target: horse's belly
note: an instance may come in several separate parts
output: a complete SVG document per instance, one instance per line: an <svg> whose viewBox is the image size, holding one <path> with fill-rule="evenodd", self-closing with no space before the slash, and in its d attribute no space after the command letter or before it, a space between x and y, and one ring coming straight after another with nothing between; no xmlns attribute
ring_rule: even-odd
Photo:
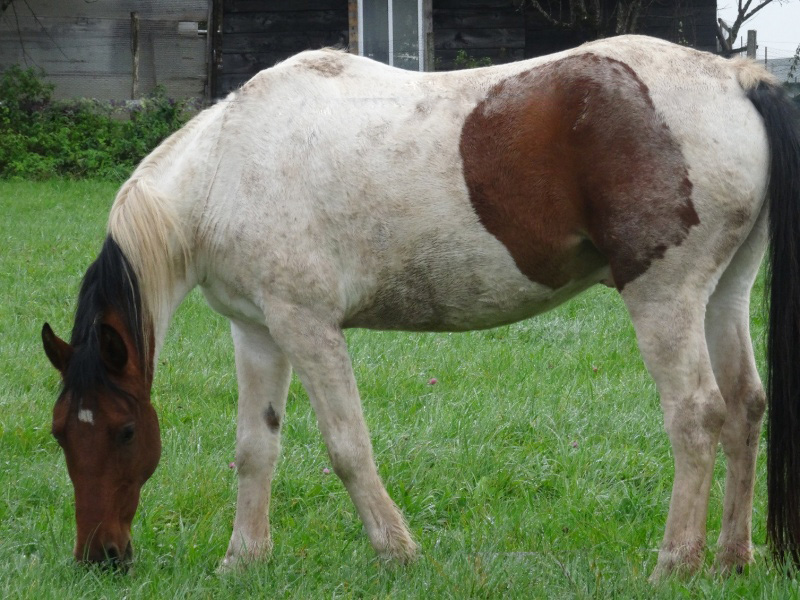
<svg viewBox="0 0 800 600"><path fill-rule="evenodd" d="M381 329L427 331L460 331L493 327L521 320L546 311L609 276L607 265L588 265L584 274L555 289L528 279L515 266L510 256L506 260L476 265L470 261L478 257L467 255L464 260L447 261L441 264L427 262L420 257L406 265L404 269L384 272L378 276L376 285L345 319L343 326Z"/></svg>

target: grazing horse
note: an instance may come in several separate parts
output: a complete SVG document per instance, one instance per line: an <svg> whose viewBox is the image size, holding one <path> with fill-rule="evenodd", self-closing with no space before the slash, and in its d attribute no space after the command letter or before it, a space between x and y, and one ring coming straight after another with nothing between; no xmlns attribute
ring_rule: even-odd
<svg viewBox="0 0 800 600"><path fill-rule="evenodd" d="M717 561L720 570L735 569L752 561L751 518L759 430L769 395L769 538L777 558L798 559L800 536L800 232L800 131L793 108L771 76L753 62L718 57L645 37L625 36L592 43L558 54L484 69L447 73L409 73L335 50L307 51L257 75L225 100L201 113L142 162L114 199L104 246L82 281L71 341L60 340L46 324L42 335L46 354L64 378L51 429L63 449L75 492L78 560L123 562L131 556L130 530L141 487L155 470L160 454L158 422L149 398L155 367L172 314L190 289L200 285L210 305L231 320L239 395L236 449L239 482L235 521L223 568L264 556L272 546L268 518L271 485L292 368L308 393L335 471L351 496L377 553L404 562L418 551L399 510L388 495L377 472L343 331L347 327L424 331L456 331L497 326L539 314L599 282L617 288L630 312L645 365L656 382L676 465L666 528L654 575L696 571L703 562L708 500L716 449L720 440L728 462ZM749 292L771 240L771 294L768 395L761 385L749 339Z"/></svg>

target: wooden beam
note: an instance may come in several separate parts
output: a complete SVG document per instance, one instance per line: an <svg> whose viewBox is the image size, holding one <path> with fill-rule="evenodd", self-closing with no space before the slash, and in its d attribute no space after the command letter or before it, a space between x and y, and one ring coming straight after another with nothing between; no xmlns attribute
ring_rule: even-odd
<svg viewBox="0 0 800 600"><path fill-rule="evenodd" d="M138 96L139 74L139 17L137 12L130 12L131 22L132 52L132 87L131 98L135 100Z"/></svg>
<svg viewBox="0 0 800 600"><path fill-rule="evenodd" d="M752 59L756 58L757 43L756 38L757 34L755 30L747 30L747 56Z"/></svg>
<svg viewBox="0 0 800 600"><path fill-rule="evenodd" d="M348 0L348 49L350 53L358 55L359 51L358 26L358 0Z"/></svg>
<svg viewBox="0 0 800 600"><path fill-rule="evenodd" d="M425 47L424 50L424 65L423 69L426 71L435 71L435 50L433 22L433 13L432 0L423 0L423 23L419 25L423 27Z"/></svg>
<svg viewBox="0 0 800 600"><path fill-rule="evenodd" d="M223 91L223 85L221 80L223 73L223 32L222 34L224 12L223 7L223 0L212 0L212 16L208 28L211 39L211 53L209 59L212 64L211 72L213 76L210 82L211 95L214 98L222 96L227 90Z"/></svg>

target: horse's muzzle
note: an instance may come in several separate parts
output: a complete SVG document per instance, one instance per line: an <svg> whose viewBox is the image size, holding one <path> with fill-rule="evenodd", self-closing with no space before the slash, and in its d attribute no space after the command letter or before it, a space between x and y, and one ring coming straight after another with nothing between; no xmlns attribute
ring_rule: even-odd
<svg viewBox="0 0 800 600"><path fill-rule="evenodd" d="M127 571L133 557L133 546L129 540L122 550L116 543L107 543L101 548L87 552L84 556L78 557L79 562L83 562L89 564L95 564L102 567L123 572Z"/></svg>

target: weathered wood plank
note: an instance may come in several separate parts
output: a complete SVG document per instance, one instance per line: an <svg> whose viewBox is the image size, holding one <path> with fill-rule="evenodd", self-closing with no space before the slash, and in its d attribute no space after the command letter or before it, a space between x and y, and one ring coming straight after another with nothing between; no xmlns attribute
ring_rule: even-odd
<svg viewBox="0 0 800 600"><path fill-rule="evenodd" d="M347 10L347 0L293 0L289 1L285 0L224 0L224 13L270 12L285 11L330 10Z"/></svg>
<svg viewBox="0 0 800 600"><path fill-rule="evenodd" d="M268 53L277 51L295 53L307 49L326 47L338 47L347 48L347 29L335 31L303 31L275 33L265 36L254 36L247 34L230 34L226 36L223 48L223 56L236 53Z"/></svg>
<svg viewBox="0 0 800 600"><path fill-rule="evenodd" d="M241 87L252 75L246 74L224 74L219 77L218 83L220 95L222 96Z"/></svg>
<svg viewBox="0 0 800 600"><path fill-rule="evenodd" d="M223 57L223 73L226 75L237 75L250 76L264 69L269 68L295 54L297 52L287 51L272 51L274 52L245 53L225 54Z"/></svg>
<svg viewBox="0 0 800 600"><path fill-rule="evenodd" d="M525 28L499 28L497 29L472 29L454 30L446 29L434 30L434 38L437 55L440 49L479 48L512 48L525 49Z"/></svg>
<svg viewBox="0 0 800 600"><path fill-rule="evenodd" d="M524 26L524 14L518 10L490 10L482 9L448 10L434 9L433 14L433 23L434 29L461 29L468 28L472 29L495 28L515 28Z"/></svg>
<svg viewBox="0 0 800 600"><path fill-rule="evenodd" d="M239 13L229 15L225 18L223 26L223 34L238 33L247 33L268 34L282 32L307 31L322 31L336 29L348 30L348 25L346 6L344 11L336 10Z"/></svg>
<svg viewBox="0 0 800 600"><path fill-rule="evenodd" d="M31 17L34 13L39 19L56 18L72 18L117 19L129 19L132 11L138 12L141 19L197 21L206 21L208 10L208 0L97 0L93 1L77 0L15 0L15 6L19 17ZM4 14L13 13L10 8Z"/></svg>
<svg viewBox="0 0 800 600"><path fill-rule="evenodd" d="M435 0L434 7L434 11L444 9L470 9L474 8L481 9L510 9L517 10L520 6L519 0Z"/></svg>
<svg viewBox="0 0 800 600"><path fill-rule="evenodd" d="M74 22L49 20L46 32L33 21L20 21L20 31L10 31L0 26L0 65L26 63L23 56L27 55L29 64L52 65L60 71L64 70L75 73L111 72L131 73L130 20L130 14L124 20L84 19ZM159 59L184 62L188 60L204 64L204 40L198 36L182 36L177 34L177 23L170 21L140 20L140 42L143 53L157 47ZM177 67L174 63L162 67L168 69ZM148 62L142 55L142 62Z"/></svg>
<svg viewBox="0 0 800 600"><path fill-rule="evenodd" d="M48 75L48 79L58 83L54 94L59 98L76 96L109 99L130 98L132 71L130 29L130 14L120 20L51 18L47 19L20 19L20 31L10 28L0 19L0 71L14 64L42 67ZM178 34L176 21L140 20L140 60L139 91L147 94L157 84L163 84L175 97L202 96L206 78L205 39L200 36L184 36ZM76 85L66 83L75 79Z"/></svg>

